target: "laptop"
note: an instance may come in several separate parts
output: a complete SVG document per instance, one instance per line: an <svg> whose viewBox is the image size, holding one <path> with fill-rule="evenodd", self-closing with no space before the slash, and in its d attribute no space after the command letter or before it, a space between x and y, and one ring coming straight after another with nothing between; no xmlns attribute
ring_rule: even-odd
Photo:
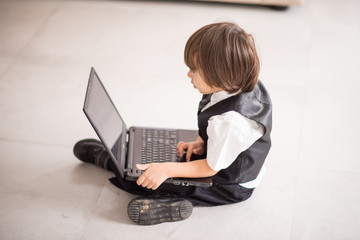
<svg viewBox="0 0 360 240"><path fill-rule="evenodd" d="M129 181L136 181L143 171L136 169L136 164L143 164L157 162L169 162L167 161L178 162L185 161L184 157L181 158L177 156L176 146L179 141L185 141L183 142L193 141L197 138L198 132L194 130L160 128L134 127L128 128L117 110L94 68L92 66L90 74L83 109L85 114L110 156L116 168L116 175ZM169 178L164 182L167 183L184 186L210 187L212 184L212 177L206 178Z"/></svg>

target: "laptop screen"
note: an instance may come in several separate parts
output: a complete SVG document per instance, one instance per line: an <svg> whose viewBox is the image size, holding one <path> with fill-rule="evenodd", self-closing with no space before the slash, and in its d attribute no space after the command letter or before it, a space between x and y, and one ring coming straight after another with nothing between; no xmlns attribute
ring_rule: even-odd
<svg viewBox="0 0 360 240"><path fill-rule="evenodd" d="M101 82L94 69L92 67L91 71L83 110L91 123L97 134L109 152L111 152L112 158L115 162L123 178L123 172L125 167L126 141L127 128L124 122L120 116Z"/></svg>

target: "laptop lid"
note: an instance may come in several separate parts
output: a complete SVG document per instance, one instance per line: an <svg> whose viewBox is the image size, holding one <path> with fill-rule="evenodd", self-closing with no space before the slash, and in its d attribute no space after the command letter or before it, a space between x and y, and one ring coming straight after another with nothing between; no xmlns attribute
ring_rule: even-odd
<svg viewBox="0 0 360 240"><path fill-rule="evenodd" d="M126 148L127 128L125 124L109 96L93 67L92 66L91 70L86 93L83 109L84 112L94 129L100 139L105 146L110 155L122 178L124 178L124 172L126 161Z"/></svg>

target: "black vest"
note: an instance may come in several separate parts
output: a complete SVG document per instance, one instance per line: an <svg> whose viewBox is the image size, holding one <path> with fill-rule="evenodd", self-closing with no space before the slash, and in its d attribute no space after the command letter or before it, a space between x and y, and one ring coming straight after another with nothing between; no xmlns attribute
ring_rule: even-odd
<svg viewBox="0 0 360 240"><path fill-rule="evenodd" d="M230 111L235 111L252 120L263 125L265 130L265 134L246 150L239 154L235 161L227 168L219 171L213 178L213 181L222 184L234 184L245 183L256 179L262 167L271 146L271 142L270 135L272 127L272 106L270 97L267 91L260 80L253 91L238 94L223 100L208 108L201 112L201 108L199 108L198 117L199 136L205 141L205 151L207 148L207 144L208 136L206 130L208 126L208 121L210 117ZM204 94L203 99L207 96Z"/></svg>

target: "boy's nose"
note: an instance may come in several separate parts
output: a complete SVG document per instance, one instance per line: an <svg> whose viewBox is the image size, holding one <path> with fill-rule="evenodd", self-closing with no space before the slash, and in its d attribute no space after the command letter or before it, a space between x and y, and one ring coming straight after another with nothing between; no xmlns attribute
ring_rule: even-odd
<svg viewBox="0 0 360 240"><path fill-rule="evenodd" d="M192 71L190 69L187 74L187 75L191 80L192 78Z"/></svg>

